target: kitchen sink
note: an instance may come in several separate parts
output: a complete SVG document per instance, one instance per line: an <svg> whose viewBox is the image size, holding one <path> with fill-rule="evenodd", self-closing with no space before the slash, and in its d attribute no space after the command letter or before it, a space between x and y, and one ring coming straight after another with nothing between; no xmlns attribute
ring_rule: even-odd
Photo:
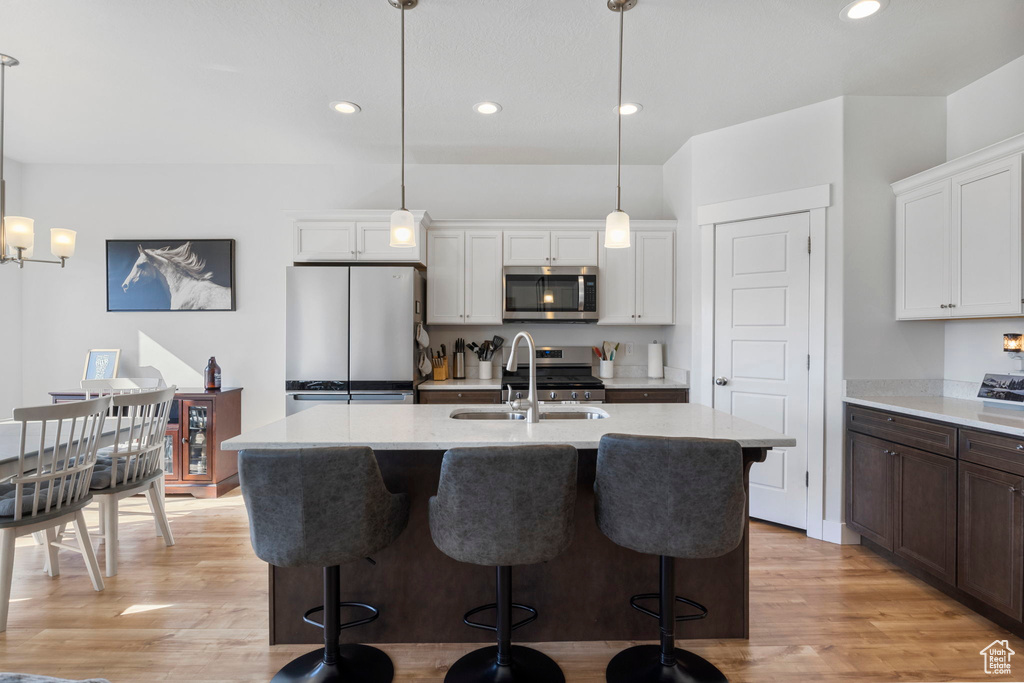
<svg viewBox="0 0 1024 683"><path fill-rule="evenodd" d="M459 410L454 412L449 416L453 419L466 420L502 420L506 421L513 420L525 420L527 416L523 413L507 412L493 412L463 411Z"/></svg>
<svg viewBox="0 0 1024 683"><path fill-rule="evenodd" d="M488 412L459 409L454 411L450 415L451 419L467 420L521 421L526 419L526 414L519 412L498 411ZM601 409L587 409L585 410L570 410L543 412L539 415L541 420L559 420L604 419L609 415Z"/></svg>

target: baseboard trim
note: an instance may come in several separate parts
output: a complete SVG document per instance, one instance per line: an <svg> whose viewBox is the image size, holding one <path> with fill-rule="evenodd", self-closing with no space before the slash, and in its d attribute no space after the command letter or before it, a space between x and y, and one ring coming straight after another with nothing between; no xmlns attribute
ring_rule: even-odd
<svg viewBox="0 0 1024 683"><path fill-rule="evenodd" d="M830 520L824 520L822 526L822 540L837 544L860 544L860 535L851 529L843 522L838 522Z"/></svg>

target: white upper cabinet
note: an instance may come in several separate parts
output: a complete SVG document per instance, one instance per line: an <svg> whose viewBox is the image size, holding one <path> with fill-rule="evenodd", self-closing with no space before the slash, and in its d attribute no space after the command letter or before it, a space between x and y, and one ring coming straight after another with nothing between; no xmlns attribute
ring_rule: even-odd
<svg viewBox="0 0 1024 683"><path fill-rule="evenodd" d="M491 324L500 325L502 321L502 304L503 288L502 265L502 236L501 232L477 231L467 231L465 235L465 308L467 324Z"/></svg>
<svg viewBox="0 0 1024 683"><path fill-rule="evenodd" d="M429 264L427 275L427 305L426 312L428 324L463 324L465 320L465 233L461 231L435 231L429 231L427 245Z"/></svg>
<svg viewBox="0 0 1024 683"><path fill-rule="evenodd" d="M568 266L589 267L598 265L598 249L597 245L598 235L597 231L554 231L550 233L551 266Z"/></svg>
<svg viewBox="0 0 1024 683"><path fill-rule="evenodd" d="M952 315L956 317L1014 315L1021 315L1021 159L1019 155L954 176L952 180L952 197L953 211L952 232L954 249Z"/></svg>
<svg viewBox="0 0 1024 683"><path fill-rule="evenodd" d="M897 197L897 238L896 253L898 277L896 282L897 296L897 318L903 319L948 317L952 309L947 308L951 298L951 270L950 266L951 226L950 180L946 179Z"/></svg>
<svg viewBox="0 0 1024 683"><path fill-rule="evenodd" d="M632 247L623 249L600 248L599 281L600 316L598 324L607 325L637 324L642 325L666 325L674 323L675 262L674 233L665 231L632 231ZM603 239L603 233L598 236Z"/></svg>
<svg viewBox="0 0 1024 683"><path fill-rule="evenodd" d="M550 231L540 230L536 231L505 231L504 236L504 266L544 266L551 265Z"/></svg>
<svg viewBox="0 0 1024 683"><path fill-rule="evenodd" d="M346 262L423 263L425 233L424 229L431 221L425 212L415 212L417 237L415 247L390 247L390 211L339 211L328 213L302 212L296 215L294 226L294 262Z"/></svg>
<svg viewBox="0 0 1024 683"><path fill-rule="evenodd" d="M674 272L674 234L659 232L638 232L633 243L636 250L636 304L637 324L658 325L674 324L674 293L675 289Z"/></svg>
<svg viewBox="0 0 1024 683"><path fill-rule="evenodd" d="M433 230L428 232L427 324L502 324L502 233L494 231Z"/></svg>
<svg viewBox="0 0 1024 683"><path fill-rule="evenodd" d="M294 262L340 261L355 260L356 250L356 230L355 221L297 221L295 225Z"/></svg>
<svg viewBox="0 0 1024 683"><path fill-rule="evenodd" d="M896 317L900 320L1013 316L1022 314L1022 183L1021 167L1024 139L1021 135L894 184L897 200L896 233Z"/></svg>

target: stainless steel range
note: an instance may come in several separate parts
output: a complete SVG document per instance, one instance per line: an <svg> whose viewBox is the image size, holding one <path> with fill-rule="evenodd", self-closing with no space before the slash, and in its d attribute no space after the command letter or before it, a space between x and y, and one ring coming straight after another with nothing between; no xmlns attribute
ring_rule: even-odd
<svg viewBox="0 0 1024 683"><path fill-rule="evenodd" d="M537 347L536 352L537 378L537 393L541 403L603 403L605 398L604 383L593 375L593 350L588 347ZM525 398L528 392L529 376L528 366L529 352L525 346L518 349L519 369L513 373L502 371L502 400L508 402L510 386L513 399ZM502 353L502 368L506 366L511 352L508 347L504 347Z"/></svg>

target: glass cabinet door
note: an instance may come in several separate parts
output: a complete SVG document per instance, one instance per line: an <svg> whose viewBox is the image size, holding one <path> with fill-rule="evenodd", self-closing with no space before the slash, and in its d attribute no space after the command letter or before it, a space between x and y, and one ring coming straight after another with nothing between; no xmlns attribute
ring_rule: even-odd
<svg viewBox="0 0 1024 683"><path fill-rule="evenodd" d="M165 434L164 441L163 458L162 462L166 480L178 480L177 447L179 438L179 429L170 427Z"/></svg>
<svg viewBox="0 0 1024 683"><path fill-rule="evenodd" d="M212 401L183 401L181 428L183 432L182 444L183 450L182 463L184 470L181 476L185 479L212 480L212 472Z"/></svg>

